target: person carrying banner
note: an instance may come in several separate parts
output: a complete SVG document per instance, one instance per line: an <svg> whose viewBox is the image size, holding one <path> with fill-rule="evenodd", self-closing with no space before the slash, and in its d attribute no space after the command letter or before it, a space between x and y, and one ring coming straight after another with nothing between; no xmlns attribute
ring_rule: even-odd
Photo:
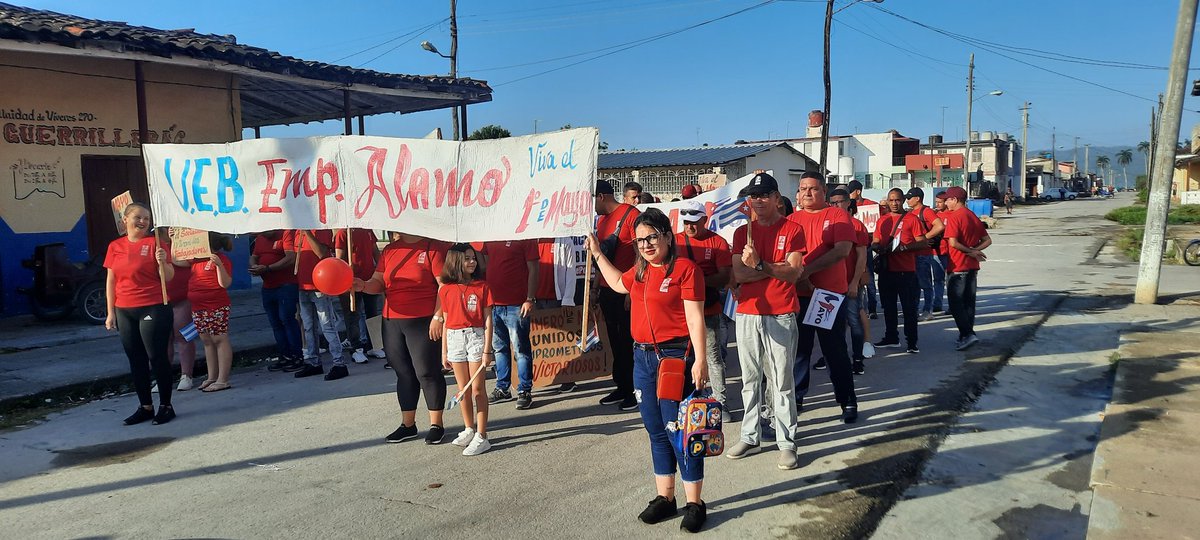
<svg viewBox="0 0 1200 540"><path fill-rule="evenodd" d="M959 332L959 338L956 342L956 350L964 350L979 342L974 330L976 299L977 277L981 262L986 260L985 249L991 245L991 239L979 218L966 206L967 194L963 188L955 186L948 189L946 203L949 213L945 236L949 245L950 273L947 284L949 306Z"/></svg>
<svg viewBox="0 0 1200 540"><path fill-rule="evenodd" d="M618 293L604 280L599 280L599 305L604 317L613 358L613 380L617 388L599 401L601 405L617 404L621 410L632 410L638 407L634 394L633 377L633 341L629 324L630 300L626 294ZM634 248L634 223L641 213L633 205L616 202L612 185L602 179L596 183L595 209L599 217L596 227L596 236L600 242L600 248L619 271L625 272L634 266L636 255Z"/></svg>
<svg viewBox="0 0 1200 540"><path fill-rule="evenodd" d="M689 202L679 209L679 216L683 226L683 231L675 235L675 247L679 256L691 260L697 264L703 273L704 285L704 321L706 329L706 347L709 378L714 398L721 403L723 421L731 421L727 406L725 382L725 361L720 351L721 319L725 290L732 272L732 254L726 240L707 228L708 219L704 205L698 202Z"/></svg>
<svg viewBox="0 0 1200 540"><path fill-rule="evenodd" d="M172 360L178 354L181 373L180 381L176 387L176 391L186 391L192 389L196 354L196 343L184 337L180 331L192 322L192 309L188 297L188 285L190 278L190 265L180 266L179 261L173 261L174 275L167 283L169 303L172 309L173 319L172 335L168 347L168 360ZM164 249L171 253L171 243L167 234L163 234L160 228L160 234L164 239Z"/></svg>
<svg viewBox="0 0 1200 540"><path fill-rule="evenodd" d="M575 299L577 287L581 290L582 280L577 280L577 266L576 239L572 237L563 237L559 238L543 238L538 240L538 283L535 295L535 309L547 309L577 305ZM576 382L561 383L558 389L559 393L571 392L577 389Z"/></svg>
<svg viewBox="0 0 1200 540"><path fill-rule="evenodd" d="M911 247L916 257L916 273L920 289L924 298L919 320L926 321L931 320L935 311L942 312L942 300L940 295L935 297L933 274L937 272L935 247L940 239L944 226L934 210L923 204L924 191L920 188L914 187L909 189L905 196L909 209L907 213L909 220L918 226L915 236L916 242Z"/></svg>
<svg viewBox="0 0 1200 540"><path fill-rule="evenodd" d="M739 459L751 454L759 447L761 406L764 398L763 379L768 385L767 395L772 396L775 419L775 438L779 451L778 468L786 470L797 468L795 433L797 426L794 367L798 334L796 282L802 270L803 232L800 227L780 214L778 184L770 174L757 173L738 196L748 197L753 220L735 230L733 252L741 255L733 258L733 275L740 285L736 321L738 352L743 380L742 393L744 410L739 442L725 453L729 459Z"/></svg>
<svg viewBox="0 0 1200 540"><path fill-rule="evenodd" d="M319 261L333 254L333 233L328 230L300 230L295 233L295 250L298 260L295 269L299 292L299 307L305 344L304 353L304 366L295 372L295 377L302 378L325 373L320 356L319 338L324 337L334 364L324 378L328 381L340 379L349 375L343 355L343 345L337 329L338 317L336 299L317 290L312 277L313 270Z"/></svg>
<svg viewBox="0 0 1200 540"><path fill-rule="evenodd" d="M174 266L167 251L159 245L152 231L150 209L141 203L129 203L122 213L127 235L113 240L108 247L103 266L107 269L106 286L107 312L105 328L119 331L122 345L128 358L139 405L138 409L123 421L127 426L153 419L154 425L170 422L176 415L171 402L173 375L167 351L172 330L173 314L163 295L164 280L170 281L174 274ZM160 390L158 412L154 412L151 389L151 368Z"/></svg>
<svg viewBox="0 0 1200 540"><path fill-rule="evenodd" d="M855 203L844 189L839 188L832 191L829 197L830 205L847 211L855 232L854 244L845 260L848 286L843 308L851 340L851 367L854 375L865 375L864 339L865 335L865 312L861 304L865 294L864 280L866 263L866 255L870 241L870 235L862 221L855 217L857 209Z"/></svg>
<svg viewBox="0 0 1200 540"><path fill-rule="evenodd" d="M251 275L259 276L262 280L261 294L263 307L272 328L276 345L280 358L267 366L269 371L296 371L304 367L300 329L296 316L299 298L297 278L293 271L296 255L295 250L295 231L271 230L256 235L252 246L248 270Z"/></svg>
<svg viewBox="0 0 1200 540"><path fill-rule="evenodd" d="M347 338L353 349L350 357L355 363L364 364L368 362L368 355L378 358L384 355L378 350L383 344L371 343L366 321L380 314L380 296L357 292L349 292L339 297L340 306L345 318ZM354 228L349 236L346 229L338 229L334 234L335 257L350 262L355 277L365 280L370 279L377 265L379 251L375 234L371 229ZM355 297L355 309L351 310L350 297L353 293Z"/></svg>
<svg viewBox="0 0 1200 540"><path fill-rule="evenodd" d="M440 276L442 285L437 295L444 314L442 349L442 365L453 370L456 382L462 392L461 409L465 427L451 443L464 448L462 455L471 456L482 454L492 447L487 437L488 400L486 389L486 378L477 375L494 357L493 339L494 320L491 315L493 308L492 292L489 286L481 277L476 252L469 244L455 244L448 249L444 266Z"/></svg>
<svg viewBox="0 0 1200 540"><path fill-rule="evenodd" d="M397 377L396 392L402 415L402 424L384 439L390 443L397 443L417 437L418 433L415 422L417 404L422 393L429 412L430 428L425 438L425 444L440 444L444 438L443 413L446 401L446 382L441 370L441 354L436 341L442 339L444 317L438 294L447 248L444 243L422 237L399 233L394 241L384 248L373 276L367 282L355 277L352 291L385 295L382 330L383 343L387 361Z"/></svg>
<svg viewBox="0 0 1200 540"><path fill-rule="evenodd" d="M898 188L894 188L888 192L886 203L890 211L881 217L877 224L872 245L878 255L877 262L881 261L887 268L879 274L880 286L880 298L883 305L885 324L885 335L875 346L876 348L899 347L897 301L903 307L904 327L908 353L915 354L919 352L917 341L918 335L917 303L919 299L920 290L916 275L916 263L913 249L915 238L921 234L919 222L903 212L904 192Z"/></svg>
<svg viewBox="0 0 1200 540"><path fill-rule="evenodd" d="M208 375L206 381L198 387L202 392L215 392L231 388L229 382L232 366L233 353L228 333L231 304L227 289L232 283L232 261L221 250L229 248L228 238L222 235L209 233L211 254L209 258L192 261L188 297L192 307L192 318L204 345Z"/></svg>
<svg viewBox="0 0 1200 540"><path fill-rule="evenodd" d="M683 396L689 395L707 383L706 332L704 320L704 283L701 269L691 260L679 257L670 221L660 210L650 209L638 216L633 225L639 257L634 267L623 271L609 259L596 236L588 236L588 247L593 253L604 282L617 294L628 294L631 300L630 325L633 337L635 399L649 438L657 495L638 516L644 523L658 523L676 515L675 478L677 467L683 482L687 502L681 527L691 532L698 532L706 520L706 506L701 497L704 468L703 457L684 457L683 449L671 444L666 425L675 422L679 413L679 402L660 398L656 390L661 357L685 358Z"/></svg>
<svg viewBox="0 0 1200 540"><path fill-rule="evenodd" d="M800 305L799 312L804 314L813 300L815 290L819 289L840 295L849 295L846 259L854 248L856 236L850 216L844 209L827 204L825 180L820 173L807 172L802 175L797 192L797 202L800 208L787 218L801 227L804 241L803 269L797 280L797 293ZM828 330L807 324L799 324L796 361L794 367L796 405L801 408L810 384L810 362L815 338L819 340L834 390L835 398L841 409L843 423L856 422L858 415L852 368L846 345L846 320L851 306L843 305L834 313L832 325ZM841 191L840 197L846 197L845 191Z"/></svg>
<svg viewBox="0 0 1200 540"><path fill-rule="evenodd" d="M491 404L511 400L511 368L515 356L518 377L516 409L529 409L532 405L533 365L530 335L530 316L533 310L538 280L538 252L536 240L516 240L512 241L492 241L480 243L475 246L483 257L484 274L493 299L492 313L494 333L496 384L490 398Z"/></svg>

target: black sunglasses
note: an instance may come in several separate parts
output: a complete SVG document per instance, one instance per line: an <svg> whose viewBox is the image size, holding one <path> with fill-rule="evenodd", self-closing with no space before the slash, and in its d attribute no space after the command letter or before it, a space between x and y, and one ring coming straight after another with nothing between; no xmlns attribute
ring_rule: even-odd
<svg viewBox="0 0 1200 540"><path fill-rule="evenodd" d="M706 215L704 211L694 210L681 210L678 212L682 215L691 216L699 216Z"/></svg>

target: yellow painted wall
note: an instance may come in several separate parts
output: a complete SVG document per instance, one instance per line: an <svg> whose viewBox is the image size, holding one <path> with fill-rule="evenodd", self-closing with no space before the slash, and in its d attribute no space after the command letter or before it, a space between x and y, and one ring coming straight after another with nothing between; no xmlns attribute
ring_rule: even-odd
<svg viewBox="0 0 1200 540"><path fill-rule="evenodd" d="M0 79L4 91L0 92L0 216L15 233L69 232L84 213L84 189L81 176L81 155L140 155L135 141L138 126L133 61L102 59L63 55L0 51ZM237 141L241 135L240 106L236 76L217 72L152 63L144 63L150 142L207 143Z"/></svg>

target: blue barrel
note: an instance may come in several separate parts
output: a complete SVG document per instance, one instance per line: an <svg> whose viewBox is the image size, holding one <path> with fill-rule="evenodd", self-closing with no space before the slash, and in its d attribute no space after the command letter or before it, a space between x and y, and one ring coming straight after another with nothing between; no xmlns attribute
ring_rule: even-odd
<svg viewBox="0 0 1200 540"><path fill-rule="evenodd" d="M980 217L993 217L993 201L990 199L976 199L974 200L969 200L967 203L967 208Z"/></svg>

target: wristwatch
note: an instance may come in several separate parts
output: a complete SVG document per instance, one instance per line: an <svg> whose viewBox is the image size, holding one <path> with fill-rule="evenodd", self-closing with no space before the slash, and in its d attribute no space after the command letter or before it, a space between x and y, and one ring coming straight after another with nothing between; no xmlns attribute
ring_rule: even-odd
<svg viewBox="0 0 1200 540"><path fill-rule="evenodd" d="M760 259L760 262L755 265L754 268L756 271L760 271L760 272L764 270L764 265L762 261Z"/></svg>

